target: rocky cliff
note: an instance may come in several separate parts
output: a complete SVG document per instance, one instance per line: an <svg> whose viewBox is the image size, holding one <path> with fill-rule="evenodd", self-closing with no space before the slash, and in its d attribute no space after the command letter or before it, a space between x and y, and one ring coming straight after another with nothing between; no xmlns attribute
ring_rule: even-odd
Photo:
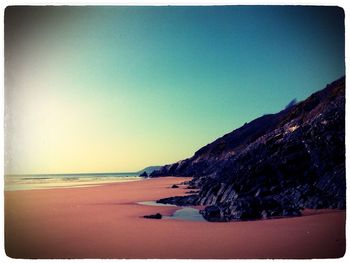
<svg viewBox="0 0 350 263"><path fill-rule="evenodd" d="M306 100L290 106L278 113L265 115L227 134L197 151L191 158L169 165L164 166L150 174L149 177L166 176L189 176L194 178L189 183L192 188L199 188L199 193L187 197L179 197L164 199L159 202L207 205L202 214L208 221L223 221L268 218L276 216L282 216L299 215L302 208L345 208L345 77L332 83L322 90L313 94Z"/></svg>

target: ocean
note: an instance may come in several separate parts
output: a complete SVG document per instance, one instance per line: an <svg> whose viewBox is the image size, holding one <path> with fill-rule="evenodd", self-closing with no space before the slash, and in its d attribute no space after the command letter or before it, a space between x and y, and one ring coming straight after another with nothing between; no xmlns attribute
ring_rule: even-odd
<svg viewBox="0 0 350 263"><path fill-rule="evenodd" d="M89 173L87 174L51 174L29 175L5 175L4 186L4 191L14 191L21 190L40 189L63 188L78 187L83 187L103 184L108 183L123 182L127 181L142 180L138 173Z"/></svg>

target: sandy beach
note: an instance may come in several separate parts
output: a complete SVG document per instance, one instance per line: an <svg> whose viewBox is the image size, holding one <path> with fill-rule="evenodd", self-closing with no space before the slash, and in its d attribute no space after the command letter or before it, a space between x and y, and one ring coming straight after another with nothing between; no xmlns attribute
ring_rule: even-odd
<svg viewBox="0 0 350 263"><path fill-rule="evenodd" d="M301 217L254 221L221 223L201 222L168 219L164 220L147 219L142 216L159 212L164 215L171 215L178 207L160 207L141 205L135 202L154 200L165 197L185 194L188 190L183 185L175 189L170 186L190 179L167 177L138 181L109 184L98 186L75 188L11 191L5 191L5 248L8 256L16 258L134 258L138 259L151 258L207 258L211 259L222 258L315 258L342 257L345 251L345 211L331 210L305 211L305 215Z"/></svg>

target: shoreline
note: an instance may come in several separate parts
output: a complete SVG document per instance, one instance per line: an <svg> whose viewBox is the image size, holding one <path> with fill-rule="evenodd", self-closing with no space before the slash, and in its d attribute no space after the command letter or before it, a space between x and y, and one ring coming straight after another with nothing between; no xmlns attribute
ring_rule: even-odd
<svg viewBox="0 0 350 263"><path fill-rule="evenodd" d="M26 176L8 177L5 174L4 189L5 192L10 191L16 191L33 190L46 189L69 188L85 187L94 186L99 186L104 184L108 184L126 182L142 180L145 179L135 174L135 176L109 176L104 174L90 174L75 174L41 175L45 177L39 177L39 175L28 175L28 179ZM23 180L27 181L27 180L31 181L28 183L22 183ZM41 180L46 180L49 179L49 181L42 182ZM95 179L90 176L95 175ZM96 177L97 175L102 175L98 177Z"/></svg>
<svg viewBox="0 0 350 263"><path fill-rule="evenodd" d="M5 192L5 244L7 256L18 258L131 258L137 259L156 258L199 259L242 258L313 258L342 257L345 251L345 210L305 210L305 216L251 221L219 222L198 222L173 219L160 220L143 218L144 215L159 213L165 216L173 214L180 207L139 205L135 202L154 201L165 197L184 195L190 189L184 189L187 185L180 185L180 188L170 188L174 185L191 179L188 177L164 177L144 180L110 183L92 186L68 188L38 189Z"/></svg>

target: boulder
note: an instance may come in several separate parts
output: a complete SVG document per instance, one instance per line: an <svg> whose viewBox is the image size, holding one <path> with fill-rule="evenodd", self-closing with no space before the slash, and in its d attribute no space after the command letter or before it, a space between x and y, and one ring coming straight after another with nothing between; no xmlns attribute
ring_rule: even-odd
<svg viewBox="0 0 350 263"><path fill-rule="evenodd" d="M204 218L208 221L213 222L221 222L226 220L221 216L221 212L219 207L214 205L212 206L207 206L204 210L200 210L200 212Z"/></svg>
<svg viewBox="0 0 350 263"><path fill-rule="evenodd" d="M144 218L155 219L162 219L162 215L160 213L156 213L156 214L149 215L145 215Z"/></svg>

